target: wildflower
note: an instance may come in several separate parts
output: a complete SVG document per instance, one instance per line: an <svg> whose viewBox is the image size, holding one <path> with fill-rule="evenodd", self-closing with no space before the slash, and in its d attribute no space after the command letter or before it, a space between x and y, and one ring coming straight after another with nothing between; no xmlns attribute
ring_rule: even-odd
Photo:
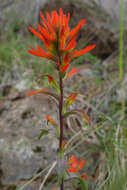
<svg viewBox="0 0 127 190"><path fill-rule="evenodd" d="M46 19L43 15L41 11L40 13L41 19L41 23L37 25L36 31L34 28L30 27L29 28L32 33L40 39L41 39L45 47L44 51L38 44L36 49L32 47L28 50L28 52L36 56L37 56L49 59L55 62L58 69L62 72L66 72L70 65L70 60L88 52L95 48L95 45L90 45L79 51L75 49L77 43L76 42L76 38L80 29L81 29L84 24L85 24L86 20L81 20L75 28L71 30L69 26L70 13L66 14L68 15L63 14L63 12L61 8L60 8L59 12L59 16L56 11L52 11L50 15L47 11L46 14L47 18ZM72 75L72 73L69 74ZM71 71L74 72L76 71Z"/></svg>
<svg viewBox="0 0 127 190"><path fill-rule="evenodd" d="M68 172L71 173L80 174L80 172L83 168L84 165L86 161L87 160L83 159L78 160L73 154L68 160L69 167ZM83 174L79 176L83 179L85 178L85 175Z"/></svg>

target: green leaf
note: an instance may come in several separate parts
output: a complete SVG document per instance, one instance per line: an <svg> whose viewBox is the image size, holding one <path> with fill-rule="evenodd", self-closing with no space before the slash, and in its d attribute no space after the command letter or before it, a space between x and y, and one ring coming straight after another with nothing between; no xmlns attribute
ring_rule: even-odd
<svg viewBox="0 0 127 190"><path fill-rule="evenodd" d="M71 115L76 115L77 113L73 111L68 112L64 113L63 118L66 118L70 116Z"/></svg>
<svg viewBox="0 0 127 190"><path fill-rule="evenodd" d="M87 186L84 180L80 178L78 178L80 182L81 186L81 189L84 190L88 190Z"/></svg>
<svg viewBox="0 0 127 190"><path fill-rule="evenodd" d="M75 110L72 110L68 112L64 113L63 118L66 118L70 116L71 115L76 115L74 114L80 115L85 122L89 125L90 125L90 121L91 122L89 117L83 110L77 109L73 109ZM84 124L84 126L85 126L85 125Z"/></svg>
<svg viewBox="0 0 127 190"><path fill-rule="evenodd" d="M38 138L40 140L42 136L48 133L48 130L44 129L45 130L42 130Z"/></svg>
<svg viewBox="0 0 127 190"><path fill-rule="evenodd" d="M86 128L87 124L86 120L84 120L83 123L84 128Z"/></svg>
<svg viewBox="0 0 127 190"><path fill-rule="evenodd" d="M76 98L77 97L77 93L74 93L72 94L67 98L66 99L64 102L63 107L63 111L65 114L66 109L71 105L72 105L72 104Z"/></svg>
<svg viewBox="0 0 127 190"><path fill-rule="evenodd" d="M60 134L60 128L58 127L56 127L56 135L59 140Z"/></svg>
<svg viewBox="0 0 127 190"><path fill-rule="evenodd" d="M58 173L58 181L59 187L61 185L63 178L63 173L59 172Z"/></svg>
<svg viewBox="0 0 127 190"><path fill-rule="evenodd" d="M45 77L48 77L49 84L55 89L58 95L60 94L60 91L59 86L56 80L50 75L46 74L47 75L43 75L38 78L38 83L40 80L41 79Z"/></svg>

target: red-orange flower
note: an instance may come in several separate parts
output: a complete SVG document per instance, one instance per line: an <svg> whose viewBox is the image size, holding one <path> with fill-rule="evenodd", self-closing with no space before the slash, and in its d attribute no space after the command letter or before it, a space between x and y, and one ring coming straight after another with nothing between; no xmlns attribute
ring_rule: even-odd
<svg viewBox="0 0 127 190"><path fill-rule="evenodd" d="M49 123L55 127L57 127L57 123L56 122L51 116L47 115L46 114L46 119Z"/></svg>
<svg viewBox="0 0 127 190"><path fill-rule="evenodd" d="M56 11L52 11L50 15L47 11L46 14L47 18L46 19L40 11L41 20L42 18L41 22L36 29L29 27L30 31L39 38L41 39L44 45L46 50L43 50L38 44L36 49L32 47L28 50L28 52L36 56L42 57L53 60L53 61L57 63L57 66L61 72L66 72L70 64L70 60L90 51L95 48L95 45L90 45L83 49L79 51L78 50L74 50L76 46L76 38L78 34L79 31L82 27L86 21L87 20L81 20L75 28L71 30L69 26L69 24L70 14L68 13L67 15L63 13L62 9L60 8L59 12L59 16Z"/></svg>
<svg viewBox="0 0 127 190"><path fill-rule="evenodd" d="M86 161L87 160L83 159L78 160L73 154L68 160L69 167L68 172L72 173L79 174L80 170L82 170L83 167ZM82 177L84 179L85 176L83 175L85 174L81 175L81 179Z"/></svg>

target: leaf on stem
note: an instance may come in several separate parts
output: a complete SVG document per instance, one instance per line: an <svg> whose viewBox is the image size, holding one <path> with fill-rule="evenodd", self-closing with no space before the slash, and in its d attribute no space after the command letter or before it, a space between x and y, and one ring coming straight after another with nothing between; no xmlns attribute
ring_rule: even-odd
<svg viewBox="0 0 127 190"><path fill-rule="evenodd" d="M64 105L63 107L64 113L66 109L73 103L77 96L77 93L74 93L68 97L64 102Z"/></svg>
<svg viewBox="0 0 127 190"><path fill-rule="evenodd" d="M50 125L54 126L56 128L57 127L57 123L51 116L47 115L46 118L47 122L51 124Z"/></svg>
<svg viewBox="0 0 127 190"><path fill-rule="evenodd" d="M74 75L81 70L81 67L77 68L73 67L75 68L71 68L73 69L67 74L67 78L70 78Z"/></svg>
<svg viewBox="0 0 127 190"><path fill-rule="evenodd" d="M25 96L29 96L34 95L39 93L43 93L47 90L43 88L41 89L34 90L30 92L29 91L26 95L25 93Z"/></svg>
<svg viewBox="0 0 127 190"><path fill-rule="evenodd" d="M48 133L48 130L44 129L45 130L42 130L38 138L40 140L42 136Z"/></svg>
<svg viewBox="0 0 127 190"><path fill-rule="evenodd" d="M87 186L85 182L82 178L78 178L80 182L81 188L81 190L88 190Z"/></svg>
<svg viewBox="0 0 127 190"><path fill-rule="evenodd" d="M58 139L59 138L60 132L60 130L57 123L51 116L47 115L46 118L47 122L51 124L49 125L53 125L51 126L55 127L56 131L56 135Z"/></svg>
<svg viewBox="0 0 127 190"><path fill-rule="evenodd" d="M59 86L57 82L52 76L47 74L48 75L43 75L39 77L37 81L40 82L41 79L45 77L48 77L48 81L51 86L55 89L58 94L60 93Z"/></svg>
<svg viewBox="0 0 127 190"><path fill-rule="evenodd" d="M83 111L85 110L76 109L74 110L70 110L72 111L66 112L63 116L63 118L66 118L70 116L71 115L79 114L83 119L84 120L86 121L89 126L91 122L89 116Z"/></svg>
<svg viewBox="0 0 127 190"><path fill-rule="evenodd" d="M59 96L56 94L47 90L44 88L40 89L34 90L25 94L26 97L29 96L41 93L49 95L54 98L58 101L59 101Z"/></svg>

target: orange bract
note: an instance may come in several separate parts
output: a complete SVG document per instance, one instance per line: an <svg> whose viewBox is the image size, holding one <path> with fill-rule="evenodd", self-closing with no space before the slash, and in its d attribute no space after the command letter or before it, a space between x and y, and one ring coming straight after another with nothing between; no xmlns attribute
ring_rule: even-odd
<svg viewBox="0 0 127 190"><path fill-rule="evenodd" d="M72 173L79 174L80 170L82 170L83 167L86 161L87 160L83 159L78 160L73 154L68 160L69 167L68 172ZM81 175L81 178L84 178L84 175Z"/></svg>
<svg viewBox="0 0 127 190"><path fill-rule="evenodd" d="M71 59L79 56L95 48L95 45L88 46L84 49L79 51L75 50L74 50L76 46L76 38L78 34L79 31L82 27L86 21L87 20L81 20L77 26L73 29L71 30L68 24L69 24L70 14L68 13L67 15L62 12L64 11L60 8L59 12L59 16L56 11L52 11L50 15L47 11L46 14L47 18L45 18L41 11L40 14L42 21L41 19L41 24L38 24L38 26L35 31L35 29L31 27L29 27L30 31L40 39L41 39L44 45L46 50L44 50L39 46L37 44L37 50L32 47L28 50L28 52L36 56L42 57L45 58L50 59L57 63L57 66L61 72L66 72L69 66L69 63Z"/></svg>
<svg viewBox="0 0 127 190"><path fill-rule="evenodd" d="M75 68L71 68L73 69L67 74L67 78L70 78L82 69L81 68L80 66L78 69L74 67Z"/></svg>
<svg viewBox="0 0 127 190"><path fill-rule="evenodd" d="M66 147L67 142L63 140L62 143L62 148L64 151L65 145Z"/></svg>
<svg viewBox="0 0 127 190"><path fill-rule="evenodd" d="M26 96L29 96L34 95L39 93L46 92L46 89L42 88L44 89L39 89L31 91L33 92L26 93Z"/></svg>
<svg viewBox="0 0 127 190"><path fill-rule="evenodd" d="M57 190L57 188L55 187L51 190Z"/></svg>
<svg viewBox="0 0 127 190"><path fill-rule="evenodd" d="M78 94L76 93L74 93L70 95L66 100L66 105L68 105L68 106L72 104L75 100Z"/></svg>
<svg viewBox="0 0 127 190"><path fill-rule="evenodd" d="M56 121L51 117L52 116L46 115L46 119L49 123L55 127L57 126L57 125Z"/></svg>

